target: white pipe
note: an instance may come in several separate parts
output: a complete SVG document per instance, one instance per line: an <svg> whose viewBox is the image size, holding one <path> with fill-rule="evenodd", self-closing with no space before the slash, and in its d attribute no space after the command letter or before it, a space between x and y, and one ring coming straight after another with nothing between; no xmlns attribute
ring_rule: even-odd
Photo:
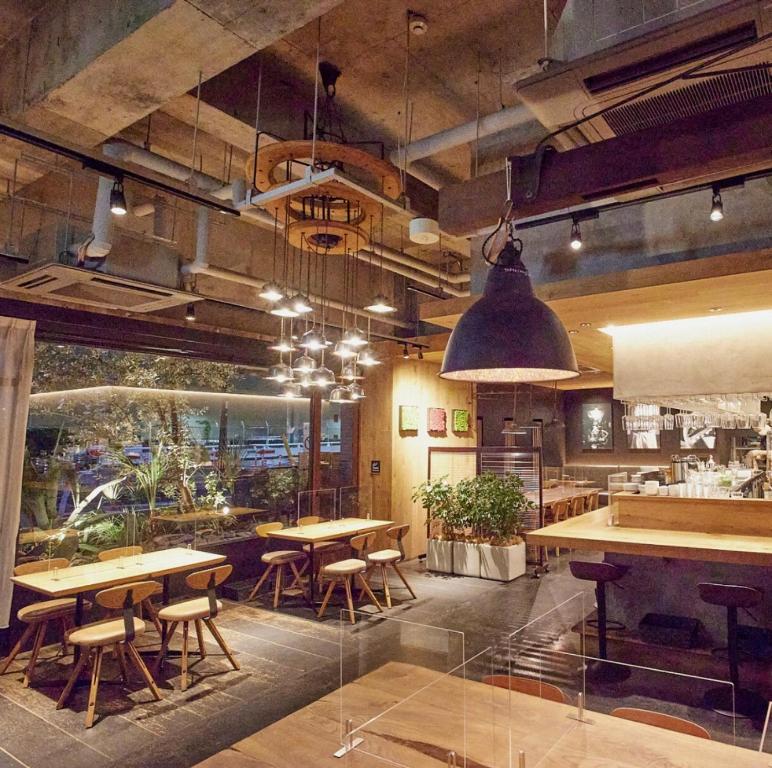
<svg viewBox="0 0 772 768"><path fill-rule="evenodd" d="M101 176L99 177L92 224L92 232L93 238L86 247L85 256L92 258L104 258L110 253L112 246L112 219L110 207L110 197L113 186L114 180Z"/></svg>
<svg viewBox="0 0 772 768"><path fill-rule="evenodd" d="M208 268L208 257L207 253L208 249L209 231L209 210L204 206L199 206L197 210L197 220L196 237L195 256L193 265L198 268Z"/></svg>
<svg viewBox="0 0 772 768"><path fill-rule="evenodd" d="M407 161L408 165L418 160L476 140L517 127L528 125L536 132L544 133L544 127L534 119L532 112L521 103L480 118L479 123L475 120L434 134L412 142L405 147L392 151L390 158L392 162L400 167Z"/></svg>
<svg viewBox="0 0 772 768"><path fill-rule="evenodd" d="M356 256L361 260L372 261L376 265L382 254L384 259L384 268L390 269L388 262L392 262L406 266L431 276L436 279L456 285L462 285L470 282L471 278L470 273L447 273L433 265L413 257L382 244L372 243L371 250L361 249Z"/></svg>

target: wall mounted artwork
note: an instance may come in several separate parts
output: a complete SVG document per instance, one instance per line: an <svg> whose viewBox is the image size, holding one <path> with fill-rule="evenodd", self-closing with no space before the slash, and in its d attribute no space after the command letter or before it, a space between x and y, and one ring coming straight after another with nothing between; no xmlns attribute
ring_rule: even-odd
<svg viewBox="0 0 772 768"><path fill-rule="evenodd" d="M453 431L456 433L465 433L469 431L470 425L470 414L468 410L464 409L454 409L452 412L452 417Z"/></svg>
<svg viewBox="0 0 772 768"><path fill-rule="evenodd" d="M419 428L419 424L420 414L418 406L404 405L399 406L399 427L400 431L417 432Z"/></svg>
<svg viewBox="0 0 772 768"><path fill-rule="evenodd" d="M445 408L429 407L427 413L427 427L429 432L434 433L444 433L447 429L447 418Z"/></svg>
<svg viewBox="0 0 772 768"><path fill-rule="evenodd" d="M611 450L613 446L612 425L612 410L610 401L605 403L583 403L582 408L581 433L583 450Z"/></svg>

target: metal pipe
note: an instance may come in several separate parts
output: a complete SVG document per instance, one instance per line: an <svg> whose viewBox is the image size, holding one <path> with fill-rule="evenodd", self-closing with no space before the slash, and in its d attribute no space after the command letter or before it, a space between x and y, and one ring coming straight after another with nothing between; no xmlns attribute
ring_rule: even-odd
<svg viewBox="0 0 772 768"><path fill-rule="evenodd" d="M447 274L435 266L412 257L382 244L373 243L372 249L360 249L356 255L360 260L367 261L372 260L375 265L383 254L384 268L391 269L387 262L394 262L434 277L434 282L424 283L436 288L440 279L455 285L462 285L470 282L471 277L469 273Z"/></svg>
<svg viewBox="0 0 772 768"><path fill-rule="evenodd" d="M482 117L479 121L475 120L434 134L412 142L405 147L394 151L390 155L391 162L398 165L405 162L409 165L415 161L473 141L477 138L485 137L518 127L528 127L528 133L538 134L542 137L546 132L542 125L536 120L530 110L521 103Z"/></svg>

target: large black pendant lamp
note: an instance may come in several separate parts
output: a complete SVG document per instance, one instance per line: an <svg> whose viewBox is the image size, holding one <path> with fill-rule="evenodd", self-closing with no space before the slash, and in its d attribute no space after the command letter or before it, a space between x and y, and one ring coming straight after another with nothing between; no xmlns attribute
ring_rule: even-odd
<svg viewBox="0 0 772 768"><path fill-rule="evenodd" d="M550 381L575 377L579 372L569 336L554 311L535 296L527 270L521 260L522 242L514 236L510 225L506 243L495 262L485 257L492 265L487 278L483 296L462 315L451 335L445 353L440 376L452 380L501 383Z"/></svg>

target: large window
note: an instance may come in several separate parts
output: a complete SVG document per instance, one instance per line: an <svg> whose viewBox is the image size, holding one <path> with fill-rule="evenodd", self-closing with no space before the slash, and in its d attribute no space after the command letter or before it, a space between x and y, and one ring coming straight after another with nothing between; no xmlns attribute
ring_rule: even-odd
<svg viewBox="0 0 772 768"><path fill-rule="evenodd" d="M144 551L172 546L200 546L254 535L254 523L277 519L292 522L298 503L298 493L308 486L311 430L309 399L288 400L276 396L261 374L225 364L38 342L27 436L18 559L63 555L77 562L94 560L103 549L140 545ZM353 432L350 408L324 404L321 434L322 477L325 484L350 485Z"/></svg>

